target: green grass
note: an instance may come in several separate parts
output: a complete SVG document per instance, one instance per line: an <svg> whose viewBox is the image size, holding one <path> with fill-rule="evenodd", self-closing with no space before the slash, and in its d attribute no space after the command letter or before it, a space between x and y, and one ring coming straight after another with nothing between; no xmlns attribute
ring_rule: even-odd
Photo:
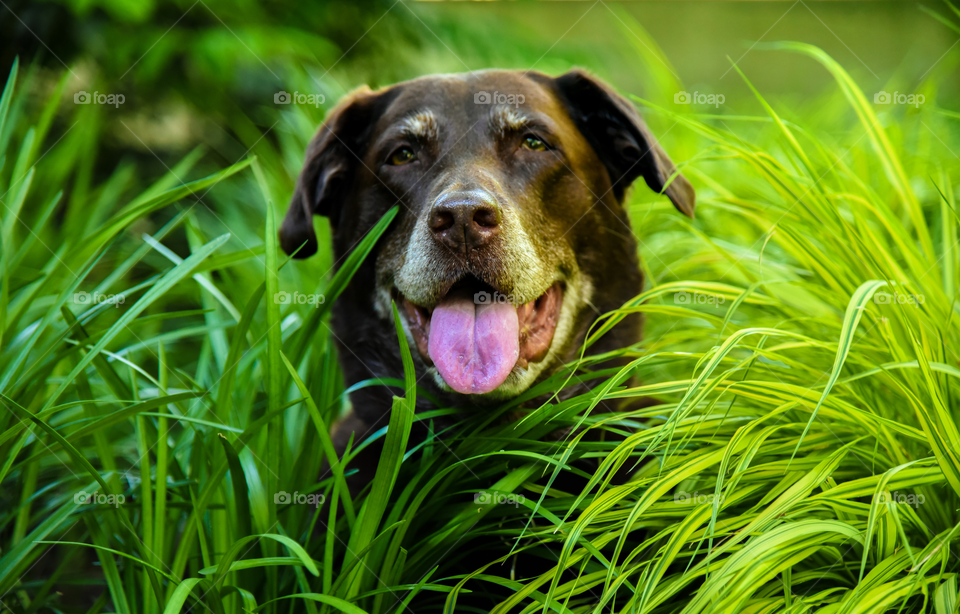
<svg viewBox="0 0 960 614"><path fill-rule="evenodd" d="M12 612L430 612L956 612L960 470L957 297L960 263L955 199L957 116L937 108L933 76L921 86L930 103L917 109L875 106L831 59L807 45L780 44L781 51L804 54L834 75L838 90L815 113L765 104L763 118L682 114L648 105L660 124L672 127L665 143L698 189L697 221L686 221L662 198L637 189L629 206L647 277L647 291L594 327L588 345L628 312L646 313L646 340L618 353L631 359L623 371L600 369L587 357L514 401L437 433L450 408L412 415L416 394L409 363L391 412L376 478L366 491L351 499L341 464L317 483L323 461L334 459L328 430L347 402L327 321L329 308L397 211L392 211L334 273L329 255L292 264L277 251L273 222L284 210L312 118L286 110L276 143L247 136L251 154L226 169L207 169L196 151L152 184L142 185L124 162L110 177L97 177L81 153L97 149L96 108L80 107L77 129L48 151L59 97L31 105L23 94L32 76L12 72L0 105L0 193L3 204L0 323L0 601ZM516 423L501 418L527 401L578 379L597 382L594 392L542 405ZM295 290L325 294L320 306L276 304L274 293ZM325 496L328 508L275 502L280 492ZM478 492L523 495L516 506L474 502ZM79 293L123 295L123 304L76 302ZM431 429L426 441L406 450L415 420ZM78 492L94 493L117 503L77 504ZM599 402L626 402L627 411L607 414ZM580 428L558 443L548 435L574 425ZM629 400L655 398L656 405L630 409ZM626 484L611 482L621 468L632 472Z"/></svg>

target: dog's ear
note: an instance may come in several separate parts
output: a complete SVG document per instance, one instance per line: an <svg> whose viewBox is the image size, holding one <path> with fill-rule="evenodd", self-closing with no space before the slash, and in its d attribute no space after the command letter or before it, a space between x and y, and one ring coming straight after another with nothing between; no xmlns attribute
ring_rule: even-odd
<svg viewBox="0 0 960 614"><path fill-rule="evenodd" d="M334 229L338 226L352 176L365 154L370 131L379 116L383 94L363 87L350 94L331 111L308 146L304 165L297 180L290 206L278 233L282 248L288 254L292 254L303 245L295 257L306 258L318 252L318 244L313 221L313 215L327 216Z"/></svg>
<svg viewBox="0 0 960 614"><path fill-rule="evenodd" d="M634 106L604 83L583 71L575 70L556 78L555 82L570 114L607 168L613 183L613 191L618 201L622 200L625 191L636 178L642 176L650 188L659 193L665 193L677 209L688 216L693 217L695 202L695 191L686 178L679 174L671 160L650 133Z"/></svg>

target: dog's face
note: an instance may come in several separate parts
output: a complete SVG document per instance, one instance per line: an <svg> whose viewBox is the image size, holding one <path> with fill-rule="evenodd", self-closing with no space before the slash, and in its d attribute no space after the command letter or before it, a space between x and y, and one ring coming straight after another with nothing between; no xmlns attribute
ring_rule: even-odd
<svg viewBox="0 0 960 614"><path fill-rule="evenodd" d="M339 261L392 205L400 205L399 215L378 246L369 272L356 278L340 301L348 303L337 329L359 344L376 344L375 335L356 334L357 318L377 319L361 325L389 339L393 328L391 302L396 300L420 369L444 394L473 396L468 401L513 397L574 355L590 322L641 291L635 242L620 202L633 179L643 177L650 188L665 193L680 211L692 216L694 192L649 134L632 105L597 80L579 71L554 78L538 73L485 71L476 73L425 77L378 91L355 91L331 113L310 146L290 209L279 233L284 250L304 258L317 251L312 216L329 216ZM385 345L377 349L350 347L372 376L400 376L390 372Z"/></svg>

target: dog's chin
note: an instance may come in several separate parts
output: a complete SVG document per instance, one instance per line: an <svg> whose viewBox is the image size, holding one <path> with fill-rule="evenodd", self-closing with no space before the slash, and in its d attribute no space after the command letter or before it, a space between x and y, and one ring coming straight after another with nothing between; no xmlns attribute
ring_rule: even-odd
<svg viewBox="0 0 960 614"><path fill-rule="evenodd" d="M523 392L544 369L551 355L556 339L564 310L565 284L560 281L554 282L536 299L517 306L509 301L513 297L501 295L493 288L469 276L452 285L436 305L429 307L414 304L397 289L395 296L403 314L407 331L424 363L440 387L449 392L471 395L479 400L498 400L513 397Z"/></svg>

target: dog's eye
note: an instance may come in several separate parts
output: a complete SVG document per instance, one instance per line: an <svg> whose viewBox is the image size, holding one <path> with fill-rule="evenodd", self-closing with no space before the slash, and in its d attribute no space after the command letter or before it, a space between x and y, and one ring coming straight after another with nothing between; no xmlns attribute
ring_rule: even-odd
<svg viewBox="0 0 960 614"><path fill-rule="evenodd" d="M411 162L416 159L416 154L408 147L402 147L396 151L391 155L389 160L390 164L400 166Z"/></svg>
<svg viewBox="0 0 960 614"><path fill-rule="evenodd" d="M543 141L537 137L532 135L527 135L523 141L523 146L527 149L534 151L547 151L547 146Z"/></svg>

